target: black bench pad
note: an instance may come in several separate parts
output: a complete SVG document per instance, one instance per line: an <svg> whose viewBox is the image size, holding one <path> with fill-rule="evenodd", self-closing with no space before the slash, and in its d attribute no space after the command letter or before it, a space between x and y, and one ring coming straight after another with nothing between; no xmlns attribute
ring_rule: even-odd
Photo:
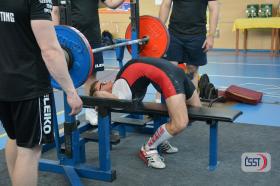
<svg viewBox="0 0 280 186"><path fill-rule="evenodd" d="M87 108L102 107L114 112L128 113L135 114L144 114L155 115L168 116L167 108L165 104L158 103L144 102L140 102L136 100L126 100L114 99L94 97L85 96L81 96L82 101L83 99L84 107ZM213 108L203 107L199 108L195 107L188 107L188 115L190 120L207 121L212 120L228 122L233 122L236 118L242 114L242 112L237 110L233 110L225 108Z"/></svg>

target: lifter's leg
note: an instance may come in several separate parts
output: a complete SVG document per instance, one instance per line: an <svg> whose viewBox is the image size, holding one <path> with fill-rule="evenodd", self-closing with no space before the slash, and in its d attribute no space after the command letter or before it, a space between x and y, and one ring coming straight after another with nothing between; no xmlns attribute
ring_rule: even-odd
<svg viewBox="0 0 280 186"><path fill-rule="evenodd" d="M187 125L188 121L187 110L185 102L185 95L183 94L179 94L166 99L166 102L169 114L170 120L169 122L165 124L158 128L154 135L150 139L147 144L148 149L149 148L155 148L164 141L167 140L182 131Z"/></svg>
<svg viewBox="0 0 280 186"><path fill-rule="evenodd" d="M170 121L166 124L164 124L160 127L159 127L155 133L141 149L140 152L140 158L144 160L148 165L149 166L151 166L155 168L165 168L165 164L164 163L158 154L157 150L157 146L163 142L171 138L175 135L182 131L187 125L188 121L187 111L186 107L185 100L186 99L184 94L179 94L166 99L166 103L167 105L170 118Z"/></svg>
<svg viewBox="0 0 280 186"><path fill-rule="evenodd" d="M187 108L184 100L186 99L184 94L179 94L169 98L166 100L166 104L168 109L170 119L169 123L166 124L167 131L173 136L183 131L186 127L189 121L187 112Z"/></svg>
<svg viewBox="0 0 280 186"><path fill-rule="evenodd" d="M197 90L196 92L195 90L192 96L192 97L187 100L186 99L186 104L192 106L197 107L201 107L202 106L201 103Z"/></svg>

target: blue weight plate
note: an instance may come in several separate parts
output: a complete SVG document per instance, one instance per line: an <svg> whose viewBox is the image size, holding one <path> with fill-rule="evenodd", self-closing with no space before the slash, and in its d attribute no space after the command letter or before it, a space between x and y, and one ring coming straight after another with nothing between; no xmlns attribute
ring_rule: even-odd
<svg viewBox="0 0 280 186"><path fill-rule="evenodd" d="M58 40L62 48L67 48L71 53L71 54L73 61L72 67L69 69L69 73L71 77L74 84L75 88L77 88L84 84L84 83L88 78L92 71L93 65L93 57L92 53L91 48L88 42L85 38L82 33L81 33L76 29L72 27L59 25L60 26L55 26L55 30L57 35ZM61 86L52 78L51 83L54 88L59 89L61 90Z"/></svg>
<svg viewBox="0 0 280 186"><path fill-rule="evenodd" d="M92 52L92 48L85 36L78 30L74 28L73 30L79 34L84 41L87 46L88 50L90 51L91 59L91 64L92 62L91 68L88 75L88 79L92 74L92 72L94 68L94 56ZM71 28L73 28L72 26Z"/></svg>

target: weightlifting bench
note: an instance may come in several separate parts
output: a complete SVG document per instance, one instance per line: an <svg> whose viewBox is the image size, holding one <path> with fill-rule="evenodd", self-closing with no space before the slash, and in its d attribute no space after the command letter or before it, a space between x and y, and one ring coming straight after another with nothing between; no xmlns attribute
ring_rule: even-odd
<svg viewBox="0 0 280 186"><path fill-rule="evenodd" d="M110 149L110 127L112 122L111 119L111 113L114 112L120 113L135 114L148 115L154 117L154 122L163 124L162 120L159 118L163 117L168 116L167 108L165 104L144 102L140 102L137 100L124 100L104 98L93 97L85 96L81 96L85 108L93 108L98 107L98 129L101 135L99 139L99 143L102 143L103 148L105 148L106 153L108 156ZM210 128L209 147L209 170L215 170L217 166L218 161L218 122L232 122L243 113L240 111L232 110L224 108L213 108L203 107L199 108L193 107L188 107L188 114L190 120L199 121L204 121L208 124Z"/></svg>

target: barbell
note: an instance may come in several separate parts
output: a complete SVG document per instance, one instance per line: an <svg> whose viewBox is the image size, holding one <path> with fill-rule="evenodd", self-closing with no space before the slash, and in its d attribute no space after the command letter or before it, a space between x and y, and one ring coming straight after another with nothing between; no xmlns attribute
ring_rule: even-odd
<svg viewBox="0 0 280 186"><path fill-rule="evenodd" d="M82 33L73 27L69 26L61 25L55 26L56 33L59 43L64 50L69 72L75 87L76 88L81 87L91 74L94 66L94 59L93 54L99 52L105 51L119 47L126 46L129 52L131 52L131 45L135 44L139 44L139 56L146 57L156 57L158 58L163 56L168 48L169 44L169 36L168 31L163 23L157 18L150 16L140 16L139 21L139 39L134 40L130 40L131 36L131 24L127 27L125 35L126 41L119 43L103 47L92 49L88 41ZM61 89L61 87L52 77L51 82L52 86L57 89Z"/></svg>

